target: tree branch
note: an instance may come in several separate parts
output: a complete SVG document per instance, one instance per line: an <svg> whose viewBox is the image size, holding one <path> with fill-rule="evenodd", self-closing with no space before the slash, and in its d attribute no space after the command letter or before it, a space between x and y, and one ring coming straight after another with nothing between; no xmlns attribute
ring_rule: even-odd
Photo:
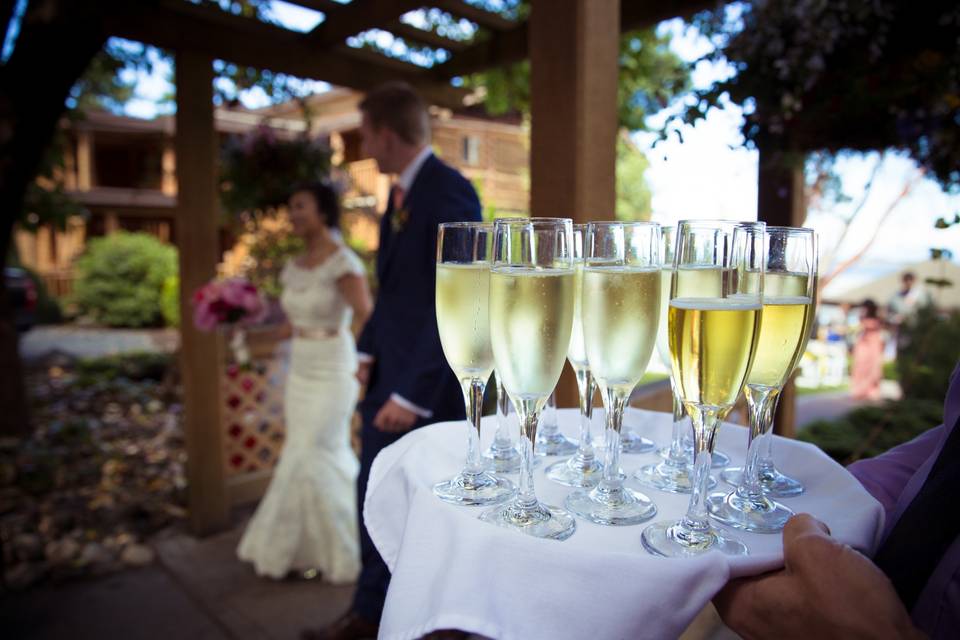
<svg viewBox="0 0 960 640"><path fill-rule="evenodd" d="M859 251L833 269L825 276L819 279L819 286L821 290L842 273L847 270L864 256L877 239L884 224L901 201L906 198L920 180L924 177L926 170L921 168L905 185L896 198L892 201L875 226L872 235Z"/></svg>

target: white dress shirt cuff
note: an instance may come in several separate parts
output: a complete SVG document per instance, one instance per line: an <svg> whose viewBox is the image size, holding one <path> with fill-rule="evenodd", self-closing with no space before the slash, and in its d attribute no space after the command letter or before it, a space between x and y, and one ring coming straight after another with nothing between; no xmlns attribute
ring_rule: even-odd
<svg viewBox="0 0 960 640"><path fill-rule="evenodd" d="M371 354L360 352L357 353L357 358L360 363L371 363L374 361L374 357Z"/></svg>
<svg viewBox="0 0 960 640"><path fill-rule="evenodd" d="M432 418L433 412L418 406L412 403L396 393L393 393L390 397L390 399L398 404L405 409L414 413L420 417L426 419Z"/></svg>

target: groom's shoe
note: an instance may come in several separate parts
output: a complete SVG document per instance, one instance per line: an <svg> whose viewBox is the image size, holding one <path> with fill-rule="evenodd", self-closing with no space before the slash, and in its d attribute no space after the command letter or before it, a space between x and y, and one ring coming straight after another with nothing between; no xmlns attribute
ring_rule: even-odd
<svg viewBox="0 0 960 640"><path fill-rule="evenodd" d="M325 628L317 629L308 629L301 632L301 640L375 640L378 634L378 625L367 620L352 611L349 611L343 615Z"/></svg>

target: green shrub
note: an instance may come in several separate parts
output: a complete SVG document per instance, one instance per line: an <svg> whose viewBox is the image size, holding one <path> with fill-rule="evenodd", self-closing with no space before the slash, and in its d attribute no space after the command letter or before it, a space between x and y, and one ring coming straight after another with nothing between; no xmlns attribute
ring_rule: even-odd
<svg viewBox="0 0 960 640"><path fill-rule="evenodd" d="M898 347L897 362L898 377L905 398L922 398L942 402L948 389L950 376L960 357L960 312L939 313L933 306L921 309L901 327Z"/></svg>
<svg viewBox="0 0 960 640"><path fill-rule="evenodd" d="M165 326L172 327L180 327L180 322L179 277L175 275L166 278L163 283L161 294L161 310Z"/></svg>
<svg viewBox="0 0 960 640"><path fill-rule="evenodd" d="M840 463L848 464L862 458L873 457L911 439L942 422L942 410L943 400L911 399L888 402L882 405L861 407L836 420L821 420L811 423L798 434L798 439L815 444Z"/></svg>
<svg viewBox="0 0 960 640"><path fill-rule="evenodd" d="M897 381L899 378L898 366L896 361L889 361L884 363L883 368L883 379Z"/></svg>
<svg viewBox="0 0 960 640"><path fill-rule="evenodd" d="M102 381L111 381L121 378L136 381L150 380L161 381L174 362L174 356L167 353L143 352L133 352L123 354L92 358L85 358L78 361L76 365L77 383L81 386L90 386Z"/></svg>
<svg viewBox="0 0 960 640"><path fill-rule="evenodd" d="M120 232L107 237L91 240L87 250L77 263L77 277L73 298L82 313L98 323L113 327L134 327L157 326L162 323L161 294L165 279L177 274L177 258L176 249L147 234Z"/></svg>

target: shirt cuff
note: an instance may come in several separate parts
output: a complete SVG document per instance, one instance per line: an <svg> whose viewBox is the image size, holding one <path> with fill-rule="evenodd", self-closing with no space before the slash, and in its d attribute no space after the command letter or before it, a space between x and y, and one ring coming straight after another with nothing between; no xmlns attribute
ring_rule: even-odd
<svg viewBox="0 0 960 640"><path fill-rule="evenodd" d="M426 419L432 418L433 412L418 406L412 403L396 393L393 393L390 397L390 399L398 404L405 409L414 413L420 417Z"/></svg>
<svg viewBox="0 0 960 640"><path fill-rule="evenodd" d="M360 363L370 363L374 361L374 357L370 354L362 352L357 352L357 358Z"/></svg>

